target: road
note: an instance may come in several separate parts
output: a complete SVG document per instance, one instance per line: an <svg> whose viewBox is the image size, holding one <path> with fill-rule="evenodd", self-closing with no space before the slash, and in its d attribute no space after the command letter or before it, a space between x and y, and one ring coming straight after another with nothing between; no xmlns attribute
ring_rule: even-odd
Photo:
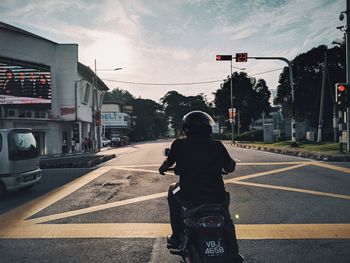
<svg viewBox="0 0 350 263"><path fill-rule="evenodd" d="M169 254L166 248L165 237L170 233L169 218L166 197L168 185L177 180L176 176L169 174L163 177L156 172L163 159L162 150L170 145L171 141L157 141L148 143L142 143L112 150L118 157L93 170L73 169L44 170L44 182L29 191L12 193L0 201L0 262L171 262L180 262L180 258ZM350 175L349 163L326 163L252 150L238 148L227 145L230 154L237 162L236 172L225 176L225 186L231 195L230 211L235 223L240 250L247 262L349 262L350 254Z"/></svg>

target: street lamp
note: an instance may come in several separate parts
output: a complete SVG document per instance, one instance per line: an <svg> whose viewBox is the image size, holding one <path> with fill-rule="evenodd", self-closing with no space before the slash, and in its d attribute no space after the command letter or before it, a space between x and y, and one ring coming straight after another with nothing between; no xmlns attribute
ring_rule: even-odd
<svg viewBox="0 0 350 263"><path fill-rule="evenodd" d="M115 71L123 69L120 67L112 69L97 69L97 71Z"/></svg>
<svg viewBox="0 0 350 263"><path fill-rule="evenodd" d="M95 139L96 118L95 99L95 93L96 95L96 100L98 99L97 96L97 73L96 58L94 61L94 73L95 73L93 86L94 86L93 90L92 107L92 123L91 130L92 138ZM97 126L97 130L96 128L97 134L97 145L98 149L96 150L100 151L101 149L101 126ZM120 70L123 68L119 67L118 68L112 69L98 69L98 71L113 71ZM95 147L95 145L92 146Z"/></svg>

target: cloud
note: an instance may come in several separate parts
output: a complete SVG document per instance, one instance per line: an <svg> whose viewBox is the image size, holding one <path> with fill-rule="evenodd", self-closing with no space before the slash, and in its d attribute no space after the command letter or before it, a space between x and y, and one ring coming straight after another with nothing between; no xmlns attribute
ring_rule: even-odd
<svg viewBox="0 0 350 263"><path fill-rule="evenodd" d="M282 56L291 59L298 54L321 44L329 44L333 39L341 38L342 34L334 28L340 24L337 14L345 9L345 0L320 0L316 1L294 0L179 0L175 1L141 0L118 1L112 0L97 1L89 0L34 0L30 1L14 0L1 0L0 5L0 16L4 21L60 43L67 42L79 44L79 59L92 68L95 57L99 67L107 68L114 67L123 67L122 71L111 74L111 78L139 82L168 83L223 79L229 74L229 64L215 62L215 54L232 54L243 51L255 56ZM210 93L220 87L217 83L198 86L168 87L119 84L110 82L111 87L127 88L134 96L157 99L164 95L167 90L175 88L187 95L193 95L203 92ZM235 63L236 67L246 67L249 74L267 71L286 66L280 61L251 61L243 65ZM258 78L265 78L270 88L276 88L279 72L274 72L256 76Z"/></svg>

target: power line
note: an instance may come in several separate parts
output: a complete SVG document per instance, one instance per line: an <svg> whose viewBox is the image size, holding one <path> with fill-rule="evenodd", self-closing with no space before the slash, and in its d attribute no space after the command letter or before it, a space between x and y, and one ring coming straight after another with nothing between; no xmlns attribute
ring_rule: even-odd
<svg viewBox="0 0 350 263"><path fill-rule="evenodd" d="M225 79L216 80L212 80L195 82L174 83L154 83L140 82L126 81L116 80L106 79L102 79L103 81L107 81L120 83L129 84L141 85L152 86L172 86L191 85L197 85L204 84L215 83L225 81ZM275 69L267 71L252 74L249 76L254 76L268 73L277 71L282 69L284 68L277 68L279 69Z"/></svg>
<svg viewBox="0 0 350 263"><path fill-rule="evenodd" d="M206 81L194 82L176 83L153 83L139 82L125 81L115 80L103 79L101 80L108 81L121 83L130 84L144 85L148 85L157 86L155 85L167 86L184 85L195 85L211 83L220 82L224 80L214 80Z"/></svg>
<svg viewBox="0 0 350 263"><path fill-rule="evenodd" d="M284 68L280 68L276 69L263 72L251 74L250 76L252 76L264 74L277 71L281 70Z"/></svg>

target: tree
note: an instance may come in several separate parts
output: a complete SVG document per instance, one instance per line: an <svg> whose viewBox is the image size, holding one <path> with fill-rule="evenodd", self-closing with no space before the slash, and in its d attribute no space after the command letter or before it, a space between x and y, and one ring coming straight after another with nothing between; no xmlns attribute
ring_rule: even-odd
<svg viewBox="0 0 350 263"><path fill-rule="evenodd" d="M240 115L240 122L242 130L244 131L248 129L252 119L258 119L262 112L269 113L271 109L270 102L269 104L270 93L265 81L260 79L257 82L255 78L250 77L244 72L234 72L232 75L233 99L233 106ZM231 108L231 103L230 98L231 94L230 77L229 77L214 94L215 96L214 102L218 113L224 120L228 121L228 109Z"/></svg>
<svg viewBox="0 0 350 263"><path fill-rule="evenodd" d="M133 116L136 116L136 124L132 133L131 132L131 137L136 140L142 140L158 138L160 136L167 130L167 122L163 112L161 111L162 109L161 105L152 100L139 98L132 101L133 111Z"/></svg>
<svg viewBox="0 0 350 263"><path fill-rule="evenodd" d="M117 88L111 91L107 91L104 95L104 101L106 102L119 101L123 101L128 103L134 100L134 97L126 90L124 90Z"/></svg>
<svg viewBox="0 0 350 263"><path fill-rule="evenodd" d="M312 49L305 53L300 54L293 59L292 66L294 81L295 111L297 121L305 120L311 127L316 129L318 125L318 117L320 102L320 96L322 81L324 58L326 46L322 45ZM324 127L332 132L332 125L333 109L335 94L335 83L340 82L345 82L345 45L339 47L334 47L327 50L327 59L328 57L327 70L328 80L326 84L324 107ZM285 67L279 78L279 84L277 88L277 96L273 103L282 105L283 112L291 116L292 109L291 104L291 92L290 88L288 67Z"/></svg>
<svg viewBox="0 0 350 263"><path fill-rule="evenodd" d="M182 120L183 116L189 112L195 110L200 110L206 112L210 114L212 113L212 108L208 104L203 94L201 94L194 96L189 96L187 97L175 91L169 91L161 100L162 105L163 105L166 117L169 118L171 124L176 134L181 130Z"/></svg>

